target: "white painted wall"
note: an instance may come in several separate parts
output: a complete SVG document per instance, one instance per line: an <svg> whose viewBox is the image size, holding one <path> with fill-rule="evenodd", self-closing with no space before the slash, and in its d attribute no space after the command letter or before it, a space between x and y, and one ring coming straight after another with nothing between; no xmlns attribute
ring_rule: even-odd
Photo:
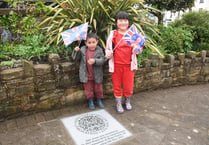
<svg viewBox="0 0 209 145"><path fill-rule="evenodd" d="M163 22L166 27L170 22L171 22L175 20L176 18L180 18L183 13L185 12L182 11L177 12L165 11L164 14ZM195 4L194 7L191 8L192 11L196 11L205 10L209 11L209 0L195 0ZM188 10L186 11L184 11L186 12L190 11Z"/></svg>

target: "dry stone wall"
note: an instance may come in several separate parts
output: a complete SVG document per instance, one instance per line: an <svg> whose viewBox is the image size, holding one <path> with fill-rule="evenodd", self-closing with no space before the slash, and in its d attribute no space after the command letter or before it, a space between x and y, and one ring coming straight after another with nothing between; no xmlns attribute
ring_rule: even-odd
<svg viewBox="0 0 209 145"><path fill-rule="evenodd" d="M60 62L58 54L51 54L49 57L49 64L37 64L35 65L31 62L23 60L21 65L19 67L7 69L1 68L0 73L0 119L13 116L27 113L43 111L58 108L67 105L71 106L75 104L82 105L86 100L83 89L83 87L78 78L78 63L70 62ZM150 55L149 59L143 61L140 68L136 71L135 76L134 89L135 93L152 89L165 88L175 86L196 84L209 82L209 51L203 51L198 54L191 51L186 54L182 53L175 56L171 55L166 55L164 59L161 59L157 54ZM113 97L111 75L108 71L107 62L104 66L104 84L103 82L104 93L106 96Z"/></svg>

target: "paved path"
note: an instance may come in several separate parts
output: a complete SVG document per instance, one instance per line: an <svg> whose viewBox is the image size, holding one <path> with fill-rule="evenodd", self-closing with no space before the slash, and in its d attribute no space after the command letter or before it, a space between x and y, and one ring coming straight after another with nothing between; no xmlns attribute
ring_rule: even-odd
<svg viewBox="0 0 209 145"><path fill-rule="evenodd" d="M132 136L115 143L114 145L192 145L209 145L209 84L201 84L203 85L183 86L138 93L133 96L132 101L134 109L128 113L127 111L123 114L117 114L115 110L115 102L111 99L105 99L104 101L106 108L104 109L108 112L128 130L132 133ZM33 115L21 117L5 121L0 123L0 145L74 145L73 141L65 129L60 119L66 117L88 112L87 104L82 105L73 106L51 111L33 114Z"/></svg>

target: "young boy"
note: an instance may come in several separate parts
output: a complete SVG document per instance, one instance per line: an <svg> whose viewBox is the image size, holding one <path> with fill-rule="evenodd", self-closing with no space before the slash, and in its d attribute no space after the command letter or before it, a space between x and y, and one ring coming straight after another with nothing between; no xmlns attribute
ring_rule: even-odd
<svg viewBox="0 0 209 145"><path fill-rule="evenodd" d="M97 35L93 33L89 33L85 42L85 46L81 47L82 48L76 47L75 46L72 56L74 60L80 60L79 76L80 80L84 85L84 91L86 96L89 101L88 104L90 109L95 109L94 100L94 95L96 98L97 104L100 108L104 108L104 106L101 99L103 98L103 90L102 86L103 76L104 53L101 47L98 46L98 40ZM75 58L73 57L76 56Z"/></svg>

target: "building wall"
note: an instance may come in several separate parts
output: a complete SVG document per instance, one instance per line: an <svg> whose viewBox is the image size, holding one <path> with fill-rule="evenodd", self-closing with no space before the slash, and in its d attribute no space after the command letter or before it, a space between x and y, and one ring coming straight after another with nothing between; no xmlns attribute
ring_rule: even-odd
<svg viewBox="0 0 209 145"><path fill-rule="evenodd" d="M181 11L177 12L167 11L164 12L164 17L163 22L166 27L170 22L171 22L175 20L176 18L180 18L182 14L189 11L189 10L185 11L186 12ZM195 0L195 4L194 7L191 8L192 11L196 11L205 10L209 11L209 0Z"/></svg>
<svg viewBox="0 0 209 145"><path fill-rule="evenodd" d="M204 10L208 10L209 12L209 0L195 0L195 6L191 9L194 11Z"/></svg>

